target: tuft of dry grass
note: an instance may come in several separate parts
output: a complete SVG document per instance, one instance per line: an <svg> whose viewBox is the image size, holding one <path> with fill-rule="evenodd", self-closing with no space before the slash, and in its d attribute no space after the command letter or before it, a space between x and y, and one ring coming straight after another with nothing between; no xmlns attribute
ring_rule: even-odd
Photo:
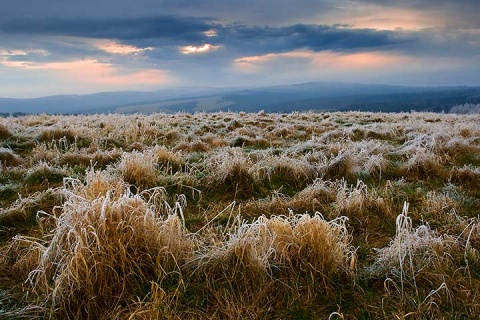
<svg viewBox="0 0 480 320"><path fill-rule="evenodd" d="M151 188L157 186L158 178L157 166L155 162L153 154L150 152L141 153L137 151L131 151L133 152L123 154L120 161L116 167L125 181L130 184L141 190Z"/></svg>
<svg viewBox="0 0 480 320"><path fill-rule="evenodd" d="M48 312L58 318L78 318L89 319L110 318L112 311L123 310L137 301L148 298L151 286L159 286L164 295L161 304L167 307L173 296L181 294L182 286L182 279L179 267L193 254L194 244L187 236L177 206L165 215L163 210L157 210L154 202L148 202L139 195L132 195L126 190L119 196L110 192L93 200L81 197L92 192L88 190L96 187L88 184L82 189L78 182L72 190L66 190L67 199L62 208L61 214L56 220L56 224L48 237L50 241L43 246L42 254L38 256L38 265L29 275L29 280L42 301L36 302L48 308ZM96 175L89 183L102 185L104 181L103 177ZM174 285L177 291L169 292L170 285Z"/></svg>
<svg viewBox="0 0 480 320"><path fill-rule="evenodd" d="M419 177L425 178L442 177L446 176L445 169L441 162L441 158L435 153L423 148L419 148L414 154L412 154L402 168L406 175L412 179L415 179Z"/></svg>
<svg viewBox="0 0 480 320"><path fill-rule="evenodd" d="M301 301L305 303L315 300L318 295L328 292L336 286L335 279L339 279L343 276L352 276L355 268L355 251L350 245L351 239L345 227L346 218L342 217L328 222L317 212L312 216L307 214L269 217L262 216L249 223L243 222L227 234L225 240L206 251L201 251L195 262L197 269L206 283L213 305L218 305L223 317L231 317L231 314L225 314L223 310L232 310L228 305L233 304L245 312L249 310L267 310L278 301L284 301L287 305ZM234 301L224 301L228 296Z"/></svg>
<svg viewBox="0 0 480 320"><path fill-rule="evenodd" d="M45 218L44 213L53 211L54 207L60 205L63 201L62 196L58 189L47 189L47 190L35 192L27 197L20 197L9 206L5 208L0 208L0 236L5 237L10 237L20 232L24 232L40 225L39 222Z"/></svg>
<svg viewBox="0 0 480 320"><path fill-rule="evenodd" d="M12 136L12 134L9 129L5 124L0 123L0 139L6 139Z"/></svg>
<svg viewBox="0 0 480 320"><path fill-rule="evenodd" d="M123 179L115 174L111 171L97 171L91 168L86 172L85 181L84 183L77 179L65 179L64 182L65 186L75 194L89 201L92 201L101 197L106 197L108 193L114 198L118 198L122 196L127 186Z"/></svg>
<svg viewBox="0 0 480 320"><path fill-rule="evenodd" d="M250 171L252 164L249 158L245 156L241 148L235 148L227 147L221 149L208 160L207 167L210 175L206 177L208 183L213 184L213 187L221 187L235 197L240 196L244 196L248 197L252 195L255 182L254 177Z"/></svg>
<svg viewBox="0 0 480 320"><path fill-rule="evenodd" d="M414 229L412 225L412 221L408 214L408 203L405 203L402 213L396 218L396 233L389 246L378 250L375 257L375 261L368 269L372 276L391 277L399 282L402 298L405 297L407 287L412 288L418 292L418 288L417 283L428 270L436 270L436 272L441 272L447 268L451 263L452 256L451 253L459 248L458 244L452 237L440 235L425 224Z"/></svg>
<svg viewBox="0 0 480 320"><path fill-rule="evenodd" d="M81 135L73 129L67 128L53 127L55 128L49 128L41 131L37 138L38 142L46 142L48 143L54 141L58 141L56 142L63 141L67 145L74 145L80 148L89 146L92 140Z"/></svg>
<svg viewBox="0 0 480 320"><path fill-rule="evenodd" d="M61 168L50 165L46 162L42 161L31 167L26 171L25 175L24 180L26 184L31 186L40 185L50 186L51 185L59 185L63 180L63 178L68 176L68 169L64 168Z"/></svg>
<svg viewBox="0 0 480 320"><path fill-rule="evenodd" d="M480 168L472 166L466 165L460 168L454 167L450 172L450 179L455 183L460 185L473 186L475 187L480 185Z"/></svg>
<svg viewBox="0 0 480 320"><path fill-rule="evenodd" d="M467 218L460 216L461 212L461 207L460 205L453 195L448 192L441 193L435 192L428 192L424 198L424 205L425 217L429 222L432 225L446 234L461 234L468 226L469 222Z"/></svg>
<svg viewBox="0 0 480 320"><path fill-rule="evenodd" d="M152 150L154 162L164 168L163 171L169 171L169 167L174 171L178 171L184 164L181 153L171 151L165 147L161 146L157 146Z"/></svg>
<svg viewBox="0 0 480 320"><path fill-rule="evenodd" d="M314 180L317 176L317 171L313 166L306 162L287 155L283 155L279 157L267 157L261 161L256 165L257 177L256 179L260 181L269 181L275 184L281 183L283 185L299 189L306 186Z"/></svg>
<svg viewBox="0 0 480 320"><path fill-rule="evenodd" d="M12 167L17 166L23 164L23 160L11 150L4 148L0 148L0 168Z"/></svg>
<svg viewBox="0 0 480 320"><path fill-rule="evenodd" d="M31 155L29 158L30 167L38 163L43 162L52 163L57 162L57 159L59 159L61 155L61 151L56 148L57 147L51 148L44 142L40 143L37 143L35 147L32 150Z"/></svg>
<svg viewBox="0 0 480 320"><path fill-rule="evenodd" d="M115 162L121 157L121 153L117 150L111 150L107 151L97 150L96 151L83 149L80 151L71 151L64 153L61 157L60 164L64 165L75 166L85 166L83 167L93 166L101 168L105 168L106 166Z"/></svg>
<svg viewBox="0 0 480 320"><path fill-rule="evenodd" d="M184 141L179 143L175 146L174 150L180 150L188 152L205 152L209 151L210 147L208 144L203 141L199 140L189 141Z"/></svg>

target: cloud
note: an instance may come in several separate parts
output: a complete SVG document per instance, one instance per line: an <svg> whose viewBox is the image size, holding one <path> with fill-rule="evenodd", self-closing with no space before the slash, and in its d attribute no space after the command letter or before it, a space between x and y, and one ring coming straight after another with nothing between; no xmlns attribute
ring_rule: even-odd
<svg viewBox="0 0 480 320"><path fill-rule="evenodd" d="M97 48L107 53L124 55L139 54L146 51L153 50L153 47L139 48L131 45L123 44L117 42L112 40L104 40L102 41L98 41L95 43Z"/></svg>
<svg viewBox="0 0 480 320"><path fill-rule="evenodd" d="M0 49L0 56L3 57L15 56L26 55L28 54L27 51L19 49Z"/></svg>
<svg viewBox="0 0 480 320"><path fill-rule="evenodd" d="M0 48L0 59L18 56L38 55L45 56L49 55L49 51L42 49L14 49Z"/></svg>
<svg viewBox="0 0 480 320"><path fill-rule="evenodd" d="M48 6L45 1L33 0L23 0L19 1L4 1L0 15L0 20L12 19L17 20L33 17L49 19L61 17L68 19L104 19L109 21L113 18L127 17L135 19L161 15L170 15L201 18L208 16L224 23L240 22L250 25L286 26L298 23L315 24L350 23L352 18L358 21L363 21L374 14L381 18L384 13L388 18L393 18L390 10L403 9L411 14L421 13L425 17L434 17L434 27L439 23L443 26L449 26L458 25L476 27L480 26L480 21L477 17L480 10L480 2L475 0L333 0L298 0L293 3L291 0L250 0L236 1L214 0L198 0L194 1L182 0L86 0L80 1L48 0Z"/></svg>
<svg viewBox="0 0 480 320"><path fill-rule="evenodd" d="M312 16L319 12L328 12L334 9L338 3L347 2L343 0L302 0L294 3L290 0L264 0L260 1L254 0L233 1L215 0L197 0L193 1L183 0L104 0L100 1L96 0L69 1L61 0L48 0L48 6L44 1L34 0L23 0L19 1L5 1L0 12L0 20L9 18L20 19L29 17L52 18L63 17L67 19L82 18L107 18L124 17L137 18L158 15L172 15L194 17L215 17L227 23L232 22L267 25L291 24Z"/></svg>
<svg viewBox="0 0 480 320"><path fill-rule="evenodd" d="M76 18L72 19L58 18L42 18L4 19L0 21L0 31L5 33L53 36L63 36L125 40L154 38L179 39L186 41L194 41L202 39L206 36L202 33L212 29L215 26L211 20L207 18L199 18L183 17L172 15L163 15L154 17L128 18Z"/></svg>
<svg viewBox="0 0 480 320"><path fill-rule="evenodd" d="M267 27L256 27L240 25L236 25L225 27L218 35L219 40L224 44L226 48L244 55L257 55L271 53L277 53L288 52L296 50L309 50L317 52L322 51L338 51L345 52L367 50L391 50L412 42L418 41L414 35L400 32L385 30L380 31L371 29L355 29L348 26L340 25L312 25L298 24L293 26L275 28Z"/></svg>
<svg viewBox="0 0 480 320"><path fill-rule="evenodd" d="M213 51L219 50L223 46L216 45L212 45L207 43L199 46L192 46L192 45L180 47L179 51L184 54L198 54L207 53Z"/></svg>
<svg viewBox="0 0 480 320"><path fill-rule="evenodd" d="M208 37L216 37L218 34L217 30L213 29L209 29L211 30L204 31L203 34Z"/></svg>
<svg viewBox="0 0 480 320"><path fill-rule="evenodd" d="M417 40L416 35L389 30L362 29L341 25L298 24L279 27L257 26L234 23L230 24L221 24L210 18L189 18L171 15L146 18L82 19L25 19L0 21L0 29L11 34L32 35L47 37L62 37L96 39L104 41L96 47L108 53L123 54L131 54L143 52L148 48L176 48L181 47L180 53L195 53L213 51L223 46L234 58L245 54L252 55L287 52L295 50L306 49L314 51L332 50L345 51L352 51L373 48L377 50L389 50Z"/></svg>

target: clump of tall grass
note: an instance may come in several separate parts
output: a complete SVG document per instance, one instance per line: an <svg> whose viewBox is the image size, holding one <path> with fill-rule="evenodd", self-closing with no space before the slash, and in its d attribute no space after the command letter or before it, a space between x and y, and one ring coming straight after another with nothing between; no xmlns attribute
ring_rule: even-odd
<svg viewBox="0 0 480 320"><path fill-rule="evenodd" d="M24 228L26 223L32 225L35 223L38 211L51 211L54 206L61 204L62 198L60 191L57 189L47 189L47 190L35 192L27 197L21 197L14 202L7 208L0 208L0 225L3 227L14 228Z"/></svg>
<svg viewBox="0 0 480 320"><path fill-rule="evenodd" d="M364 134L364 138L370 139L379 140L391 141L397 134L397 132L396 132L390 128L376 125L378 126L371 126Z"/></svg>
<svg viewBox="0 0 480 320"><path fill-rule="evenodd" d="M335 281L345 276L351 275L355 267L355 253L350 244L350 237L345 226L346 218L342 217L327 222L320 213L311 216L307 214L269 217L261 216L250 223L242 222L225 236L225 240L199 255L196 265L205 280L213 304L221 306L219 310L228 309L223 297L231 297L239 305L244 305L247 310L263 304L266 309L280 301L287 304L312 301L320 294L324 294L336 286Z"/></svg>
<svg viewBox="0 0 480 320"><path fill-rule="evenodd" d="M408 160L401 166L400 170L407 176L412 179L416 179L421 178L425 179L432 178L444 178L446 174L445 168L442 164L442 158L434 152L428 149L424 148L418 148L414 153L408 156Z"/></svg>
<svg viewBox="0 0 480 320"><path fill-rule="evenodd" d="M331 206L336 206L337 194L343 185L337 181L334 182L317 178L310 184L299 192L290 197L278 191L274 191L268 197L261 199L253 199L241 205L241 214L246 217L258 217L262 215L267 217L274 216L288 212L289 209L295 212L308 212L312 213L317 211L324 212L331 210Z"/></svg>
<svg viewBox="0 0 480 320"><path fill-rule="evenodd" d="M56 148L50 148L48 144L44 142L40 143L37 142L35 146L32 150L29 159L30 166L40 162L50 162L48 163L58 162L58 160L61 156L61 152Z"/></svg>
<svg viewBox="0 0 480 320"><path fill-rule="evenodd" d="M168 172L170 168L175 171L180 170L184 162L182 155L178 152L174 152L170 150L163 146L157 146L152 150L154 162L165 169L163 170Z"/></svg>
<svg viewBox="0 0 480 320"><path fill-rule="evenodd" d="M280 182L283 185L298 188L304 187L313 181L316 177L317 170L309 163L300 159L285 155L278 156L268 156L264 159L255 165L257 180L262 181L269 181L275 184Z"/></svg>
<svg viewBox="0 0 480 320"><path fill-rule="evenodd" d="M360 218L365 217L370 213L386 217L392 217L393 205L391 202L391 185L387 184L385 187L376 189L372 188L368 189L367 185L361 180L357 180L356 185L350 185L344 180L340 180L335 183L336 196L335 209L340 213L349 217L355 217Z"/></svg>
<svg viewBox="0 0 480 320"><path fill-rule="evenodd" d="M244 196L251 196L254 190L255 180L250 170L252 166L252 162L243 152L242 148L235 148L227 147L221 149L213 155L207 160L207 167L209 174L206 178L208 183L213 184L214 187L223 187L225 191L231 193L235 198L237 195Z"/></svg>
<svg viewBox="0 0 480 320"><path fill-rule="evenodd" d="M75 166L82 166L86 167L90 166L94 166L98 168L105 168L106 166L115 162L121 157L121 152L116 149L112 150L105 151L99 150L89 150L84 149L80 150L74 151L69 151L60 156L60 164L64 165Z"/></svg>
<svg viewBox="0 0 480 320"><path fill-rule="evenodd" d="M422 224L416 228L413 227L411 218L407 216L409 204L405 203L402 214L396 218L396 234L389 246L378 250L374 258L374 263L365 269L367 276L383 280L386 295L385 306L390 309L397 310L401 315L416 314L421 317L434 318L442 317L459 304L464 304L465 315L478 312L474 306L477 300L473 293L476 289L471 289L470 267L478 265L478 251L470 245L469 241L474 232L474 226L471 222L461 221L462 225L468 224L466 228L455 235L440 234L427 224Z"/></svg>
<svg viewBox="0 0 480 320"><path fill-rule="evenodd" d="M454 198L454 194L447 192L440 193L432 191L427 193L424 198L424 206L422 206L422 211L425 215L425 219L429 221L430 224L435 226L437 230L440 230L447 234L461 234L468 226L469 222L467 218L460 216L461 207L458 201Z"/></svg>
<svg viewBox="0 0 480 320"><path fill-rule="evenodd" d="M125 181L130 184L141 190L155 187L158 181L158 177L157 166L153 154L150 152L146 152L142 153L137 151L133 151L128 153L124 153L116 167Z"/></svg>
<svg viewBox="0 0 480 320"><path fill-rule="evenodd" d="M65 179L64 184L75 194L89 201L92 201L98 198L107 196L107 194L114 198L118 198L122 196L128 186L123 179L110 170L106 171L97 171L91 168L86 173L84 183L77 179Z"/></svg>
<svg viewBox="0 0 480 320"><path fill-rule="evenodd" d="M1 123L0 124L0 139L6 139L12 136L12 134L9 129L5 124Z"/></svg>
<svg viewBox="0 0 480 320"><path fill-rule="evenodd" d="M451 181L457 184L467 186L480 186L480 168L469 165L465 165L459 168L457 167L452 168L450 172L450 177Z"/></svg>
<svg viewBox="0 0 480 320"><path fill-rule="evenodd" d="M78 145L75 143L71 143L64 137L57 140L39 142L37 141L35 146L32 151L31 156L29 158L31 165L43 161L58 164L68 163L72 166L86 161L85 158L92 158L92 154L97 154L97 148L93 147L79 149Z"/></svg>
<svg viewBox="0 0 480 320"><path fill-rule="evenodd" d="M388 247L377 250L374 263L367 268L370 276L377 277L382 277L393 280L400 292L403 298L407 288L412 289L418 292L418 282L427 279L429 283L434 280L442 282L441 274L451 266L453 258L451 253L459 250L458 244L454 238L446 235L440 235L435 231L430 228L428 224L423 224L416 228L412 227L412 220L408 215L408 203L405 202L402 213L396 218L396 232L395 236Z"/></svg>
<svg viewBox="0 0 480 320"><path fill-rule="evenodd" d="M206 144L207 144L209 150L222 147L228 146L228 143L226 139L220 134L214 135L216 134L211 133L204 135L200 140Z"/></svg>
<svg viewBox="0 0 480 320"><path fill-rule="evenodd" d="M294 197L306 201L319 201L332 202L336 200L336 193L338 189L336 183L323 179L317 178L310 184L296 195Z"/></svg>
<svg viewBox="0 0 480 320"><path fill-rule="evenodd" d="M92 141L90 138L80 135L72 129L66 128L68 129L55 127L56 128L50 128L42 130L36 139L41 142L46 142L48 143L54 141L58 141L62 139L69 144L73 144L79 148L88 147Z"/></svg>
<svg viewBox="0 0 480 320"><path fill-rule="evenodd" d="M197 140L189 141L182 141L177 144L174 149L176 151L180 150L188 152L206 152L210 150L210 146L205 142L199 139L195 139Z"/></svg>
<svg viewBox="0 0 480 320"><path fill-rule="evenodd" d="M346 179L353 179L358 171L358 166L353 155L351 153L344 150L342 150L336 155L332 155L330 158L326 159L326 163L322 170L325 178L328 179L332 179L332 180L345 178Z"/></svg>
<svg viewBox="0 0 480 320"><path fill-rule="evenodd" d="M282 213L286 213L291 206L291 200L288 196L284 195L279 192L275 192L265 198L259 199L252 199L244 203L240 207L240 211L242 216L246 218L258 218L259 216L263 216L270 217Z"/></svg>
<svg viewBox="0 0 480 320"><path fill-rule="evenodd" d="M68 168L63 167L59 167L53 166L46 162L41 161L28 169L25 174L24 180L27 185L43 185L58 184L62 182L64 177L67 177L69 172Z"/></svg>
<svg viewBox="0 0 480 320"><path fill-rule="evenodd" d="M480 153L480 146L475 144L474 139L476 138L468 138L452 137L448 142L441 146L440 150L445 156L449 161L460 161L465 160L461 158L471 158L475 159L475 155L479 155ZM479 159L477 156L477 160Z"/></svg>
<svg viewBox="0 0 480 320"><path fill-rule="evenodd" d="M21 165L24 161L17 155L12 151L8 149L0 147L0 168L3 168L17 166Z"/></svg>
<svg viewBox="0 0 480 320"><path fill-rule="evenodd" d="M164 307L181 293L183 280L179 268L193 255L194 243L186 234L180 212L181 208L178 204L172 209L160 206L153 200L147 201L140 195L133 195L125 188L121 194L109 191L104 195L91 199L83 197L92 194L92 189L99 185L98 194L102 194L104 183L110 178L92 174L89 183L85 186L77 182L71 183L71 188L65 190L67 198L63 205L61 214L56 220L56 224L48 237L49 241L42 245L42 252L39 256L38 265L29 275L29 280L41 300L36 302L45 308L46 314L58 318L76 318L91 319L108 318L115 314L128 313L131 306L138 302L148 298L151 286L158 286L158 294ZM150 195L150 199L157 199L155 195Z"/></svg>
<svg viewBox="0 0 480 320"><path fill-rule="evenodd" d="M255 134L254 137L237 136L230 140L229 145L232 147L249 147L254 148L252 147L261 148L268 148L270 145L270 141L262 137L257 137Z"/></svg>
<svg viewBox="0 0 480 320"><path fill-rule="evenodd" d="M336 182L317 178L310 184L292 197L287 206L293 210L314 212L319 211L326 213L330 208L331 204L335 203L337 199L338 186Z"/></svg>

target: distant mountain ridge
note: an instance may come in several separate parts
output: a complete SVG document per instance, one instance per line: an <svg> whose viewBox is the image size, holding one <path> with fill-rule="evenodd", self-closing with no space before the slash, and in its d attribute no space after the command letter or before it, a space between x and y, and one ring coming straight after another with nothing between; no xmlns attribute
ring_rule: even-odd
<svg viewBox="0 0 480 320"><path fill-rule="evenodd" d="M62 114L93 113L143 113L166 112L198 112L202 111L211 112L224 110L255 112L261 110L269 112L283 112L313 110L343 111L350 110L395 112L416 110L423 111L448 112L452 106L468 103L480 103L480 87L415 87L373 84L358 84L312 82L300 84L256 87L226 88L192 87L159 90L150 92L122 91L80 95L63 95L29 99L18 99L0 98L0 113L22 112L27 113L58 113Z"/></svg>

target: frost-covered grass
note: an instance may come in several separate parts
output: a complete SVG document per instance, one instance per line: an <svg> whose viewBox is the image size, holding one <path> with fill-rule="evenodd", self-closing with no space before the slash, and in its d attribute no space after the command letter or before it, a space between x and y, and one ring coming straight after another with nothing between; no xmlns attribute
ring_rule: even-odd
<svg viewBox="0 0 480 320"><path fill-rule="evenodd" d="M0 119L0 318L107 319L263 319L334 318L352 319L409 317L417 319L480 318L480 115L415 113L395 114L367 113L322 113L258 114L228 112L187 114L60 116L42 115Z"/></svg>

